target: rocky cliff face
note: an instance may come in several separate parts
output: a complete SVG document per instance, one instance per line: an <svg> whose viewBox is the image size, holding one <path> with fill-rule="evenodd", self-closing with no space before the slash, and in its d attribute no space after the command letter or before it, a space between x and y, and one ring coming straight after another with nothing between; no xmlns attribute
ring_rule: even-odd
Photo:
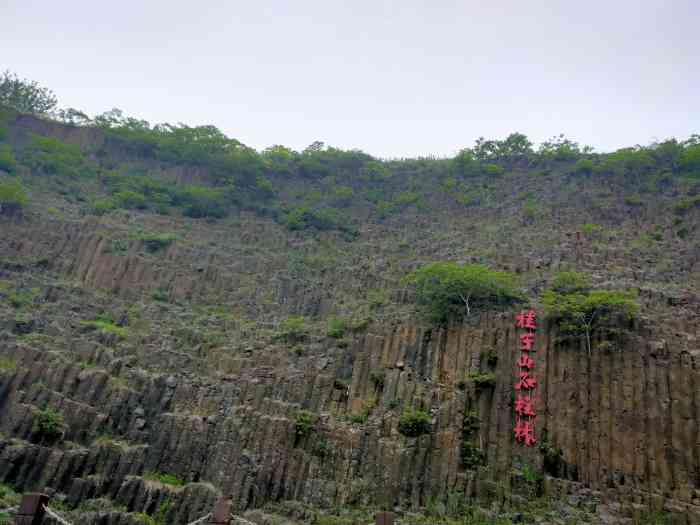
<svg viewBox="0 0 700 525"><path fill-rule="evenodd" d="M171 518L177 523L200 516L219 494L231 495L239 508L257 507L269 500L300 499L318 504L371 502L383 505L419 506L429 498L453 492L487 496L498 480L510 483L514 466L523 462L546 467L552 491L571 481L638 502L663 499L681 513L699 514L698 352L689 350L681 337L665 340L650 326L642 325L588 357L584 349L556 344L556 333L545 326L538 334L536 357L539 386L536 397L538 438L545 448L524 449L513 441L513 384L517 347L510 316L487 316L476 323L435 330L408 323L389 327L373 326L343 351L329 352L304 368L261 366L252 359L236 372L214 381L183 374L150 376L126 366L109 352L77 347L59 359L55 355L4 342L3 355L17 362L16 370L0 375L0 431L6 436L0 444L0 480L27 489L50 487L68 494L69 503L106 496L131 510L154 510L165 498L174 503ZM42 405L61 410L66 417L68 446L52 447L33 441L32 412ZM475 410L480 421L473 442L485 452L484 467L466 470L460 461L464 415ZM404 407L426 408L434 419L431 434L407 439L397 432L397 421ZM188 484L175 490L138 477L149 471L170 472ZM295 416L301 408L319 416L311 436L295 436ZM470 371L494 371L495 385L478 388L468 380ZM367 411L367 423L355 425L347 417Z"/></svg>
<svg viewBox="0 0 700 525"><path fill-rule="evenodd" d="M621 230L591 240L570 225L590 220L592 203L564 210L567 198L525 176L519 188L542 191L553 208L548 220L515 217L502 201L494 208L401 217L401 221L362 224L359 237L348 243L336 232L320 232L315 238L289 231L265 217L247 212L217 222L131 211L93 217L37 183L32 196L39 203L22 217L0 217L0 481L20 490L54 490L70 509L111 508L99 523L128 524L139 522L133 513L161 514L165 523L187 523L207 513L220 496L230 497L239 511L282 500L300 500L321 508L336 505L412 509L456 495L490 501L510 492L524 498L540 492L586 505L618 503L619 514L631 516L647 504L670 511L677 523L700 523L700 353L697 317L700 301L691 284L697 282L700 252L674 235L670 224L653 230L664 246L645 248L638 238L663 209L661 199L627 214L605 209ZM419 321L399 278L421 261L432 259L480 262L521 274L534 299L554 271L570 268L586 270L602 285L614 280L638 291L642 317L633 323L619 320L612 331L595 334L590 355L581 341L561 339L556 327L541 320L534 355L538 384L535 401L538 447L523 448L513 438L517 344L513 312L483 313L441 328ZM19 145L29 132L53 136L115 159L138 161L169 181L187 183L208 177L203 169L160 166L133 153L100 132L26 119L11 130ZM402 413L419 407L431 417L431 431L419 437L404 437L397 429ZM281 319L301 314L314 323L310 332L284 342L277 331ZM44 436L36 426L38 415L49 409L64 416L60 436ZM343 337L326 336L324 325L329 316L343 316L354 321ZM154 250L148 240L162 233L177 235ZM299 414L311 416L310 433L297 432ZM509 226L497 232L485 220ZM580 183L574 190L589 199Z"/></svg>

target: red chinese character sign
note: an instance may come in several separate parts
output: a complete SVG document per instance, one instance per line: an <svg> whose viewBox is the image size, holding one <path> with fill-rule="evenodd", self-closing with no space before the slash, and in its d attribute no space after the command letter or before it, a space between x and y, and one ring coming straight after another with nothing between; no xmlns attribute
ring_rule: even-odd
<svg viewBox="0 0 700 525"><path fill-rule="evenodd" d="M533 310L516 314L516 328L525 331L518 333L518 338L520 354L517 364L518 368L518 379L514 386L516 392L515 409L516 414L514 432L516 441L527 446L533 446L536 442L534 425L536 416L534 408L533 392L537 385L534 375L534 361L531 356L535 349L534 347L536 324L536 316Z"/></svg>

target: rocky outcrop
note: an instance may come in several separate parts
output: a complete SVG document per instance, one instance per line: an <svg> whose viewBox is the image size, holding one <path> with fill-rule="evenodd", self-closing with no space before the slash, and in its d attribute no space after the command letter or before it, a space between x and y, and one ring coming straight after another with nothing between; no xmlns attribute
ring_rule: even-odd
<svg viewBox="0 0 700 525"><path fill-rule="evenodd" d="M0 480L28 489L48 486L64 492L75 502L82 498L110 497L138 512L163 497L137 497L141 490L132 489L135 478L149 471L171 473L186 482L198 510L219 492L233 497L238 508L256 507L269 500L296 498L319 504L371 502L387 505L418 506L433 497L454 492L488 496L491 481L510 481L514 466L524 463L544 467L550 477L625 496L631 501L663 500L696 516L700 505L699 478L698 351L690 334L656 333L647 322L631 327L615 340L598 340L590 359L583 347L558 343L554 327L543 327L537 335L537 425L541 448L524 449L513 441L513 382L517 346L510 316L483 316L478 323L432 329L413 324L373 327L344 350L328 353L306 369L257 365L252 360L237 373L214 381L189 375L151 376L106 362L104 369L82 369L74 364L57 362L53 355L15 345L1 351L19 363L15 372L0 375L0 430L6 437L0 445ZM63 411L67 425L65 440L72 445L51 446L36 441L32 431L32 412L43 405ZM474 443L486 454L483 468L465 469L460 460L464 414L475 410L480 421ZM398 417L407 407L421 407L433 416L432 433L408 439L397 432ZM318 417L312 435L301 438L295 434L295 417L302 408ZM468 380L471 371L494 372L496 385L478 388ZM349 418L365 411L365 423L352 423ZM201 493L194 489L203 482L217 488ZM129 444L108 444L100 435Z"/></svg>

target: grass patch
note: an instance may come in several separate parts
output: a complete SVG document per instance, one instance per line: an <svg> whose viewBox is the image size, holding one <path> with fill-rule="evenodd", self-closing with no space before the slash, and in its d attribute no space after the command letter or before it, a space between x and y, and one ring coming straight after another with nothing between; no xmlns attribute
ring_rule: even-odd
<svg viewBox="0 0 700 525"><path fill-rule="evenodd" d="M0 357L0 372L14 372L17 367L17 363L15 359L9 358Z"/></svg>
<svg viewBox="0 0 700 525"><path fill-rule="evenodd" d="M148 471L143 474L143 479L150 481L155 481L165 485L176 487L180 487L185 485L185 482L173 474L156 472L152 471Z"/></svg>
<svg viewBox="0 0 700 525"><path fill-rule="evenodd" d="M125 339L128 334L128 330L125 328L117 326L113 321L105 319L96 319L98 320L81 321L81 325L99 332L106 334L114 335L121 339Z"/></svg>

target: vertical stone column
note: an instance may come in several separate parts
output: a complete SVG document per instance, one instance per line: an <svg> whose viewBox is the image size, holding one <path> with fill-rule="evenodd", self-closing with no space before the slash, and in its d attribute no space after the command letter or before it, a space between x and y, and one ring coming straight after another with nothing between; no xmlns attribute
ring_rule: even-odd
<svg viewBox="0 0 700 525"><path fill-rule="evenodd" d="M44 506L48 504L49 498L47 495L39 493L28 493L23 495L18 512L15 518L14 525L40 525L45 515Z"/></svg>
<svg viewBox="0 0 700 525"><path fill-rule="evenodd" d="M228 499L221 498L217 502L209 522L210 525L231 525L231 517L232 501Z"/></svg>

